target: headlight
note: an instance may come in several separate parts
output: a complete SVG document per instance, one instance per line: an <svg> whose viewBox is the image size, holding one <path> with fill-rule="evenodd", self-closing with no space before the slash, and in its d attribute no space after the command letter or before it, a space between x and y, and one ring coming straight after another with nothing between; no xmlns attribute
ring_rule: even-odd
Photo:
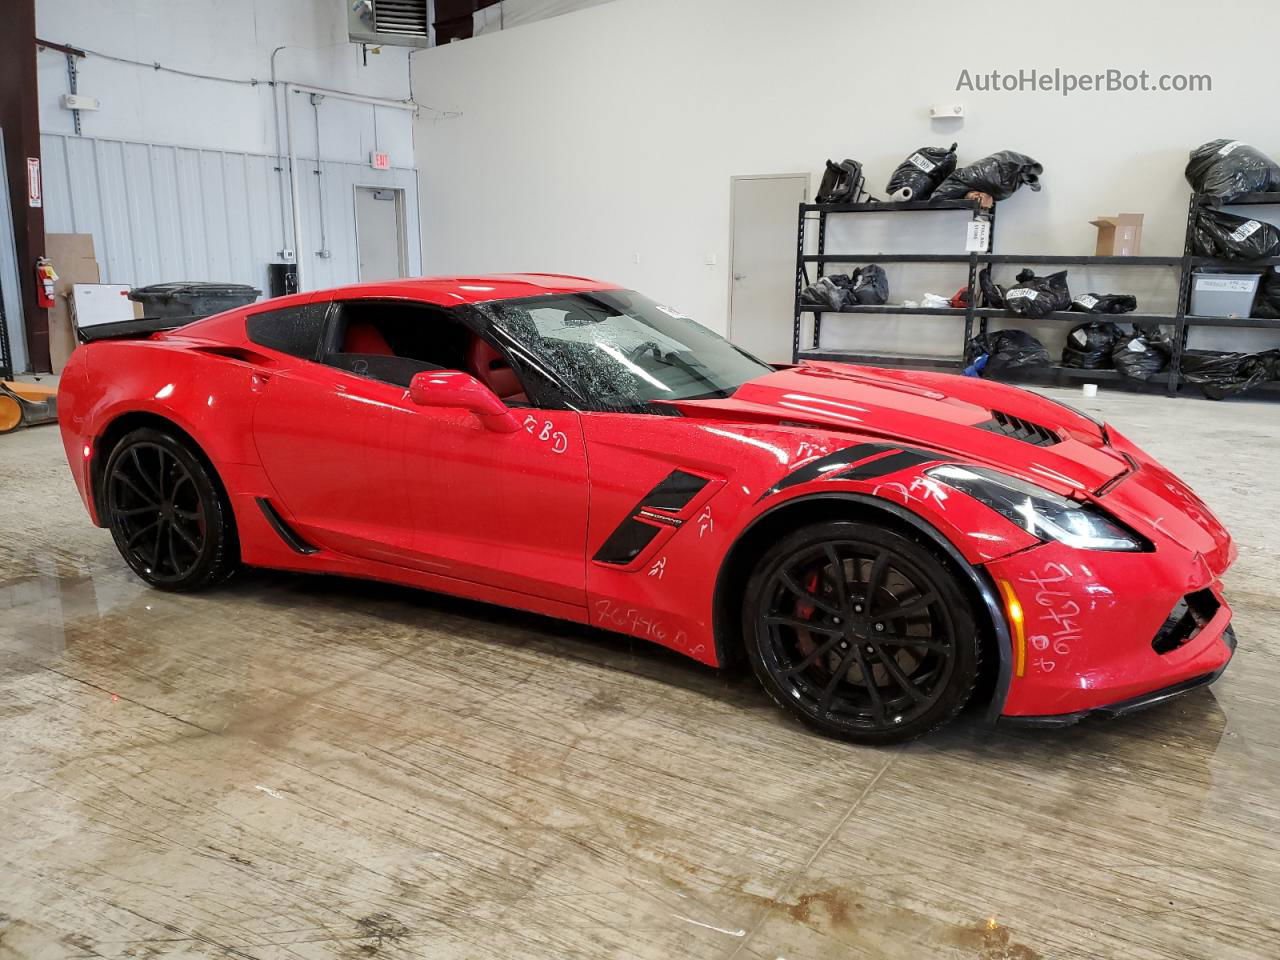
<svg viewBox="0 0 1280 960"><path fill-rule="evenodd" d="M979 501L1041 540L1059 542L1078 549L1114 551L1143 551L1151 548L1141 537L1125 529L1097 508L1071 500L1019 479L990 469L975 466L941 465L924 471L931 477Z"/></svg>

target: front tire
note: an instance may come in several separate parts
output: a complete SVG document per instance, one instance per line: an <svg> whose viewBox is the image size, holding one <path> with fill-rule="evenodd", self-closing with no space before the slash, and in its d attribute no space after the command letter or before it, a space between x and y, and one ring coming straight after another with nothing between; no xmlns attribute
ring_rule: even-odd
<svg viewBox="0 0 1280 960"><path fill-rule="evenodd" d="M980 646L971 606L951 571L931 550L892 530L866 523L839 521L806 526L778 542L761 556L745 590L743 632L748 658L759 681L774 700L811 727L827 735L869 745L884 745L917 738L951 721L972 696L978 673Z"/></svg>
<svg viewBox="0 0 1280 960"><path fill-rule="evenodd" d="M239 560L234 522L229 505L213 472L183 440L163 430L142 427L124 436L112 451L104 472L106 521L119 552L134 572L149 585L169 591L193 591L218 583L233 573Z"/></svg>

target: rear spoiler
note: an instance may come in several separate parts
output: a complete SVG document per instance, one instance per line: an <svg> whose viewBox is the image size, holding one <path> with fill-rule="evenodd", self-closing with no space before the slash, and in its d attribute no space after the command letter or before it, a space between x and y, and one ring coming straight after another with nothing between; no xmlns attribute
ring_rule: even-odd
<svg viewBox="0 0 1280 960"><path fill-rule="evenodd" d="M205 318L202 314L189 316L147 317L94 325L84 328L77 328L77 337L82 344L102 340L137 338L145 338L155 333L176 329Z"/></svg>

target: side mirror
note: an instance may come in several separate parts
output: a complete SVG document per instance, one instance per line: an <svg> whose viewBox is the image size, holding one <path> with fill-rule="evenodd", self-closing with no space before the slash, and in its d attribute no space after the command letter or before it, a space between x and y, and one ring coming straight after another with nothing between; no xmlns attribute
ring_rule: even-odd
<svg viewBox="0 0 1280 960"><path fill-rule="evenodd" d="M488 430L501 433L511 433L520 430L519 423L510 410L496 394L470 374L461 371L441 370L419 372L412 377L409 388L410 399L417 405L431 407L461 408L471 411Z"/></svg>

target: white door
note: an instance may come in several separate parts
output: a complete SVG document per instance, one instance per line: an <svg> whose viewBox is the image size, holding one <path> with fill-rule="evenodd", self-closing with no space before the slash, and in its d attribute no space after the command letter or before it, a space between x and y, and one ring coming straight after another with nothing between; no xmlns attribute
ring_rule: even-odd
<svg viewBox="0 0 1280 960"><path fill-rule="evenodd" d="M805 174L732 177L731 183L731 275L729 340L768 363L790 362L792 357L792 325L794 310L798 205L808 199L809 176Z"/></svg>
<svg viewBox="0 0 1280 960"><path fill-rule="evenodd" d="M396 189L356 186L355 191L356 229L359 276L360 281L370 281L394 279L404 276L403 191Z"/></svg>

